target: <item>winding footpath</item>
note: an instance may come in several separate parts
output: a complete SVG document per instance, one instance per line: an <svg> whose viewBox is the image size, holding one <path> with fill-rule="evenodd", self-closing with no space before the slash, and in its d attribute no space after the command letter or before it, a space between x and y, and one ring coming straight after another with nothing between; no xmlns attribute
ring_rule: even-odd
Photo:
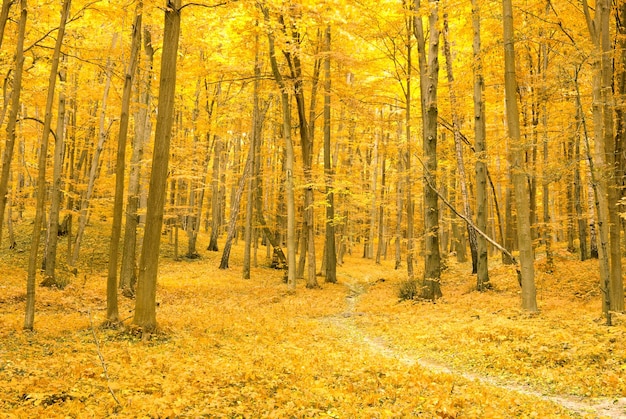
<svg viewBox="0 0 626 419"><path fill-rule="evenodd" d="M354 318L365 314L356 311L357 303L361 295L366 294L369 284L349 276L344 284L347 288L346 307L344 312L329 319L334 326L343 330L346 337L356 344L374 353L399 362L408 366L418 365L427 371L437 374L447 374L478 382L485 385L539 398L559 405L573 413L588 417L603 418L626 418L626 397L615 400L607 398L584 398L565 395L547 395L535 390L528 386L515 384L494 378L454 369L449 367L420 357L412 356L394 347L382 338L370 336L357 325Z"/></svg>

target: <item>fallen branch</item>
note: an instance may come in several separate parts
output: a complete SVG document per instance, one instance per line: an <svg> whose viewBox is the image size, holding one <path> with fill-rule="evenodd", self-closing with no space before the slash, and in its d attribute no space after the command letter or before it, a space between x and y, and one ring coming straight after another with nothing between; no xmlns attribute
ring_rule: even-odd
<svg viewBox="0 0 626 419"><path fill-rule="evenodd" d="M103 356L101 352L100 345L94 328L90 310L88 310L88 314L89 318L91 331L96 345L97 351L104 373L107 383L108 390L118 406L122 406L110 385L110 379L108 375L107 367Z"/></svg>
<svg viewBox="0 0 626 419"><path fill-rule="evenodd" d="M459 217L490 243L510 258L515 266L517 271L518 281L521 287L521 273L519 269L518 263L514 256L505 248L480 229L468 218L457 210L436 188L432 181L430 173L422 160L419 156L416 156L418 160L423 167L424 171L424 178L431 190L433 190L444 203L447 206Z"/></svg>

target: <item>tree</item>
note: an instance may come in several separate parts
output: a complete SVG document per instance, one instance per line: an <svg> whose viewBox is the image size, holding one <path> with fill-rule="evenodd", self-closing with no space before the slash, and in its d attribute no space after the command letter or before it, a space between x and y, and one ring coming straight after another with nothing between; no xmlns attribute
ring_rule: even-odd
<svg viewBox="0 0 626 419"><path fill-rule="evenodd" d="M148 28L144 28L143 40L147 70L140 91L140 105L135 116L135 133L133 141L129 175L124 238L120 271L120 285L123 295L130 297L134 295L137 278L136 273L136 259L137 227L139 223L140 192L141 164L145 146L150 135L150 125L149 110L151 102L151 83L153 72L154 49L152 45L151 34Z"/></svg>
<svg viewBox="0 0 626 419"><path fill-rule="evenodd" d="M473 69L474 81L474 127L476 162L475 166L476 178L476 226L482 231L487 231L487 195L486 138L485 103L483 97L484 85L481 44L481 31L480 26L481 18L478 0L472 0L473 49L474 65ZM477 239L477 290L483 290L489 286L488 262L488 252L486 239L478 234Z"/></svg>
<svg viewBox="0 0 626 419"><path fill-rule="evenodd" d="M117 278L119 244L122 227L126 152L127 136L128 132L131 91L133 85L141 44L143 4L141 0L137 6L135 19L132 30L131 50L127 69L125 74L123 90L121 114L120 118L117 149L116 169L115 174L116 178L111 239L110 245L107 284L107 322L111 324L119 323L119 316L117 298Z"/></svg>
<svg viewBox="0 0 626 419"><path fill-rule="evenodd" d="M437 92L439 68L438 57L439 36L438 5L436 1L430 1L429 24L429 46L427 54L422 19L419 13L421 1L417 0L415 4L416 15L414 26L415 35L418 41L418 51L420 55L420 89L422 96L421 101L423 120L424 187L424 275L421 296L426 299L434 300L442 296L440 285L441 263L439 244L439 222L438 197L436 188L438 117Z"/></svg>
<svg viewBox="0 0 626 419"><path fill-rule="evenodd" d="M324 145L324 169L326 188L326 196L327 204L326 208L325 237L325 259L326 263L324 272L325 282L332 283L337 283L337 277L336 270L337 260L336 255L334 217L335 219L335 210L333 184L333 171L331 163L331 75L331 28L329 24L325 31L325 49L326 55L324 59L324 106L323 115Z"/></svg>
<svg viewBox="0 0 626 419"><path fill-rule="evenodd" d="M38 169L36 211L33 229L28 269L26 311L24 325L24 329L29 330L33 330L34 324L35 280L37 268L37 258L43 220L44 209L46 190L46 165L48 141L51 130L52 110L54 99L56 82L58 75L58 70L65 28L71 4L71 0L64 0L62 7L61 20L51 61L51 66L49 78L46 105L46 110L38 160ZM20 21L26 20L26 0L21 0L22 13Z"/></svg>
<svg viewBox="0 0 626 419"><path fill-rule="evenodd" d="M613 74L609 21L610 17L611 5L608 1L601 0L596 3L594 19L592 20L587 2L583 0L583 8L589 33L594 46L592 57L593 75L593 114L595 142L593 167L591 170L598 221L598 254L600 266L601 286L603 297L603 310L608 325L612 325L611 311L623 311L624 303L623 289L621 273L620 224L617 212L617 193L615 182L615 155L612 84Z"/></svg>
<svg viewBox="0 0 626 419"><path fill-rule="evenodd" d="M20 1L20 17L18 29L15 58L15 65L13 83L13 89L11 95L11 102L9 116L6 129L7 137L2 157L2 169L0 173L0 245L2 238L2 232L4 221L4 217L7 200L8 183L16 136L16 127L20 105L20 96L22 88L22 79L24 63L24 41L26 29L27 9L27 5L25 1Z"/></svg>
<svg viewBox="0 0 626 419"><path fill-rule="evenodd" d="M92 158L89 173L87 189L81 199L80 206L79 223L75 239L70 265L75 266L78 260L84 231L88 220L90 203L94 190L96 181L98 177L100 169L100 159L108 134L109 127L105 126L106 118L106 114L114 62L110 56L107 60L107 64L104 77L105 81L98 122L98 140ZM117 34L114 34L112 41L111 50L115 47L117 40Z"/></svg>
<svg viewBox="0 0 626 419"><path fill-rule="evenodd" d="M532 312L537 311L536 292L534 278L534 262L529 207L529 199L526 176L523 165L524 155L524 147L521 141L518 106L516 93L517 87L515 68L515 56L513 26L513 14L511 0L503 0L503 18L505 65L505 81L506 111L508 134L511 144L511 166L517 214L518 245L520 253L520 261L522 296L522 308Z"/></svg>
<svg viewBox="0 0 626 419"><path fill-rule="evenodd" d="M156 286L161 233L163 218L173 118L176 82L176 68L181 20L181 0L166 0L164 18L163 48L160 73L160 80L158 100L158 112L155 133L155 138L146 217L146 222L142 250L139 263L139 273L137 287L137 293L133 323L147 332L153 332L156 328Z"/></svg>
<svg viewBox="0 0 626 419"><path fill-rule="evenodd" d="M469 194L466 179L466 174L463 153L463 145L461 135L460 116L458 111L459 107L455 91L456 87L454 83L454 78L452 64L452 55L450 46L449 35L448 15L445 11L443 26L444 54L446 61L446 72L449 85L450 103L452 115L452 122L455 150L457 164L458 178L463 206L464 215L469 219L473 218L472 212L469 199ZM478 256L477 241L477 235L473 227L468 224L467 229L472 259L472 273L477 273L477 260ZM482 282L478 287L480 291L482 288Z"/></svg>

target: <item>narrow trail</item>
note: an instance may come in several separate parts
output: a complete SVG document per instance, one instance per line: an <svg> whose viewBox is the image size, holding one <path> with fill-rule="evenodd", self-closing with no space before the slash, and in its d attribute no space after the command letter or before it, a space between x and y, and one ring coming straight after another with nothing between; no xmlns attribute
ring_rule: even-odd
<svg viewBox="0 0 626 419"><path fill-rule="evenodd" d="M421 357L411 355L387 342L384 338L371 336L360 328L354 319L365 314L356 311L357 304L360 297L367 292L370 284L349 276L344 284L348 290L345 311L329 320L334 326L343 330L348 338L356 344L374 353L399 362L408 366L418 365L427 371L437 374L448 374L466 379L470 381L476 381L485 385L539 398L559 405L573 413L589 417L589 414L596 418L626 418L626 397L615 400L610 398L584 398L566 395L548 395L536 390L529 386L507 382L503 380L456 369Z"/></svg>

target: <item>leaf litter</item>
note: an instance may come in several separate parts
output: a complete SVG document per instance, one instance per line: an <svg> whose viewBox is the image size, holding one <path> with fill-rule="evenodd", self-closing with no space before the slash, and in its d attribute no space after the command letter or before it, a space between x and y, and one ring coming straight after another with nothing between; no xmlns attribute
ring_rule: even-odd
<svg viewBox="0 0 626 419"><path fill-rule="evenodd" d="M493 290L485 293L472 292L468 265L451 262L441 281L445 298L435 304L413 301L398 302L397 291L405 273L393 270L391 262L378 265L364 259L348 257L336 285L324 284L321 290L308 290L301 284L294 295L287 292L282 281L282 273L262 266L252 270L252 280L242 280L239 268L218 271L219 254L210 254L192 262L162 259L159 280L157 316L161 332L146 341L130 328L133 302L122 297L120 307L126 329L97 329L100 348L95 345L88 314L97 326L105 321L105 279L97 270L62 290L37 289L36 332L21 332L25 272L13 261L1 260L6 277L0 292L0 409L6 417L213 417L218 418L295 417L379 418L406 417L473 418L624 417L626 352L623 343L626 332L622 318L610 330L598 323L598 300L590 295L594 265L562 259L553 275L545 275L539 286L541 314L530 317L519 310L518 292L507 267L495 263L492 272ZM98 350L108 369L104 375ZM557 278L560 272L570 276L567 281Z"/></svg>

